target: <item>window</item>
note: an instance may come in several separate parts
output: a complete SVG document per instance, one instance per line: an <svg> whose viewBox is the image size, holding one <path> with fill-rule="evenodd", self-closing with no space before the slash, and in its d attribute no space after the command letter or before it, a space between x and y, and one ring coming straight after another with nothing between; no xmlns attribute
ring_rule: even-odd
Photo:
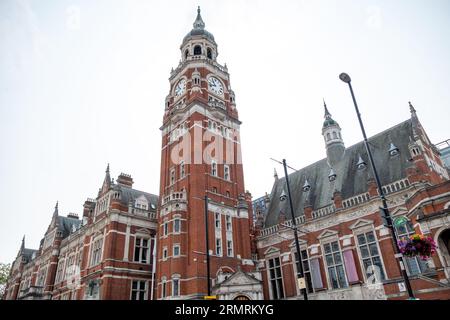
<svg viewBox="0 0 450 320"><path fill-rule="evenodd" d="M407 267L408 275L416 275L427 271L429 268L426 262L420 259L420 257L403 257L405 263ZM396 225L395 220L393 224L394 224L398 237L399 238L409 237L411 235L415 233L412 223L409 221L402 225Z"/></svg>
<svg viewBox="0 0 450 320"><path fill-rule="evenodd" d="M132 281L132 287L131 296L131 300L145 300L146 298L147 289L147 285L146 281L141 281L137 280L139 281Z"/></svg>
<svg viewBox="0 0 450 320"><path fill-rule="evenodd" d="M56 276L56 281L54 282L58 283L62 281L63 279L63 271L65 267L65 260L63 259L59 261Z"/></svg>
<svg viewBox="0 0 450 320"><path fill-rule="evenodd" d="M231 216L227 215L225 216L226 224L226 231L231 231L232 229L232 221Z"/></svg>
<svg viewBox="0 0 450 320"><path fill-rule="evenodd" d="M214 161L212 161L211 164L211 175L213 176L217 176L217 163Z"/></svg>
<svg viewBox="0 0 450 320"><path fill-rule="evenodd" d="M179 296L180 294L180 279L178 278L173 278L172 281L172 296Z"/></svg>
<svg viewBox="0 0 450 320"><path fill-rule="evenodd" d="M185 164L183 160L180 164L180 178L184 178L185 176Z"/></svg>
<svg viewBox="0 0 450 320"><path fill-rule="evenodd" d="M221 228L221 214L217 212L215 214L215 227L217 228Z"/></svg>
<svg viewBox="0 0 450 320"><path fill-rule="evenodd" d="M175 257L180 255L180 245L177 244L173 246L173 256Z"/></svg>
<svg viewBox="0 0 450 320"><path fill-rule="evenodd" d="M227 256L232 257L233 255L233 244L232 240L227 240Z"/></svg>
<svg viewBox="0 0 450 320"><path fill-rule="evenodd" d="M282 278L282 272L280 264L280 258L278 257L274 257L276 258L273 258L268 261L269 265L268 269L270 286L271 286L272 298L276 300L284 298L284 292Z"/></svg>
<svg viewBox="0 0 450 320"><path fill-rule="evenodd" d="M163 235L166 236L168 235L168 224L169 223L165 222L163 224Z"/></svg>
<svg viewBox="0 0 450 320"><path fill-rule="evenodd" d="M175 218L173 221L173 232L176 233L180 233L181 229L181 220L179 218Z"/></svg>
<svg viewBox="0 0 450 320"><path fill-rule="evenodd" d="M45 266L44 268L40 269L38 274L37 285L38 287L42 287L44 286L46 277L47 269Z"/></svg>
<svg viewBox="0 0 450 320"><path fill-rule="evenodd" d="M74 268L75 256L73 253L68 259L66 266L65 278L69 278L73 275L75 271Z"/></svg>
<svg viewBox="0 0 450 320"><path fill-rule="evenodd" d="M185 50L185 58L186 60L189 54L189 51L187 50Z"/></svg>
<svg viewBox="0 0 450 320"><path fill-rule="evenodd" d="M212 59L212 52L210 48L207 48L207 57L208 59Z"/></svg>
<svg viewBox="0 0 450 320"><path fill-rule="evenodd" d="M196 45L194 48L194 55L201 55L202 51L201 47L200 45Z"/></svg>
<svg viewBox="0 0 450 320"><path fill-rule="evenodd" d="M94 266L100 263L101 257L102 245L103 239L101 238L96 240L95 240L92 245L91 258L91 266Z"/></svg>
<svg viewBox="0 0 450 320"><path fill-rule="evenodd" d="M332 134L328 133L326 135L326 139L328 142L331 138L331 135Z"/></svg>
<svg viewBox="0 0 450 320"><path fill-rule="evenodd" d="M163 260L166 260L168 256L168 252L167 247L164 247L163 250Z"/></svg>
<svg viewBox="0 0 450 320"><path fill-rule="evenodd" d="M164 277L162 280L162 290L161 292L162 298L165 298L167 293L167 285L166 280Z"/></svg>
<svg viewBox="0 0 450 320"><path fill-rule="evenodd" d="M136 238L134 256L134 261L137 262L143 263L147 263L149 262L150 250L150 243L149 239L141 238Z"/></svg>
<svg viewBox="0 0 450 320"><path fill-rule="evenodd" d="M171 169L170 172L170 183L171 185L175 183L175 169Z"/></svg>
<svg viewBox="0 0 450 320"><path fill-rule="evenodd" d="M216 238L216 254L217 256L221 256L222 254L222 243L221 238Z"/></svg>
<svg viewBox="0 0 450 320"><path fill-rule="evenodd" d="M376 281L378 282L385 279L383 268L374 231L370 231L362 234L357 235L358 246L363 265L367 276L373 275L376 277Z"/></svg>
<svg viewBox="0 0 450 320"><path fill-rule="evenodd" d="M325 259L330 283L333 289L343 288L347 287L347 283L344 270L342 258L338 241L328 243L323 246L324 250Z"/></svg>
<svg viewBox="0 0 450 320"><path fill-rule="evenodd" d="M226 197L230 198L228 197L230 197L230 192L228 191L226 191Z"/></svg>
<svg viewBox="0 0 450 320"><path fill-rule="evenodd" d="M307 285L308 293L313 293L314 291L312 282L311 271L310 263L309 262L307 250L301 250L302 262L303 272ZM297 268L298 264L298 255L296 251L294 254L295 261L295 265L294 270L296 270L296 272L298 272Z"/></svg>
<svg viewBox="0 0 450 320"><path fill-rule="evenodd" d="M224 179L226 180L230 180L230 169L228 165L224 165Z"/></svg>
<svg viewBox="0 0 450 320"><path fill-rule="evenodd" d="M333 132L333 139L337 139L338 137L337 138L337 133L335 132Z"/></svg>

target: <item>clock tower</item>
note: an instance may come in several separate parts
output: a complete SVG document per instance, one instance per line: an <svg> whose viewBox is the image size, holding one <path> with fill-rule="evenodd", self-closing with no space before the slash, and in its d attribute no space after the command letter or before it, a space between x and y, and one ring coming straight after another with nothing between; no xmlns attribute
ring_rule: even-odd
<svg viewBox="0 0 450 320"><path fill-rule="evenodd" d="M231 88L229 75L227 67L218 63L218 47L213 35L206 30L199 8L193 28L184 38L180 47L181 59L176 69L170 72L170 91L165 100L165 110L161 129L162 133L159 221L157 252L156 299L201 299L208 293L206 241L208 238L210 275L212 292L216 293L221 283L237 274L242 275L253 271L255 267L252 259L251 240L251 196L245 192L240 147L239 131L241 123L238 118L234 93Z"/></svg>

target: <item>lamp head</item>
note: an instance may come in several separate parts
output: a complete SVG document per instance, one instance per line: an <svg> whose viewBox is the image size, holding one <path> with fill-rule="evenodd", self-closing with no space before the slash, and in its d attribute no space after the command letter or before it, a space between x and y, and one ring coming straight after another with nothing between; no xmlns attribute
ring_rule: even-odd
<svg viewBox="0 0 450 320"><path fill-rule="evenodd" d="M350 83L351 81L351 79L349 75L345 73L341 73L339 76L340 80L341 80L346 83Z"/></svg>

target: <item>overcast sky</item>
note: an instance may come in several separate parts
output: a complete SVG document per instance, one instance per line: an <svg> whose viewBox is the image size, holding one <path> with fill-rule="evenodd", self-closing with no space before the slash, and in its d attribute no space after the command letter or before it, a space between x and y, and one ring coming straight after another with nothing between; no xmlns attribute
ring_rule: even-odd
<svg viewBox="0 0 450 320"><path fill-rule="evenodd" d="M50 221L56 200L60 201L60 214L81 213L84 200L97 195L108 161L114 178L121 172L132 174L137 189L158 194L159 187L161 132L164 101L169 89L168 77L172 67L176 67L181 56L179 47L185 34L190 31L199 5L208 31L214 35L219 47L218 62L227 64L242 123L241 134L246 187L255 198L271 191L274 166L282 176L282 168L268 158L287 159L291 167L300 168L325 157L325 151L321 133L323 118L322 98L326 99L330 111L342 128L345 143L347 147L362 139L347 86L337 78L342 71L350 73L368 135L372 135L409 118L408 100L412 101L431 140L436 143L449 138L450 100L450 1L391 0L215 1L86 0L56 1L34 0L26 1L0 0L0 189L1 210L0 237L0 262L11 262L17 254L21 238L25 233L27 247L36 248Z"/></svg>

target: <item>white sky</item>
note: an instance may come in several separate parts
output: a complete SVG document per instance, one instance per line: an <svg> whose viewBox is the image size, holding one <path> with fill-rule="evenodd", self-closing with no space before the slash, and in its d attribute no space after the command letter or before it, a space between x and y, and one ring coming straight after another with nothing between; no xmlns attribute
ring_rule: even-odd
<svg viewBox="0 0 450 320"><path fill-rule="evenodd" d="M219 47L219 62L228 66L241 120L242 147L246 187L256 197L271 191L274 166L282 176L282 168L268 158L286 158L291 166L300 168L324 157L325 151L321 133L323 118L322 96L343 130L343 137L348 147L362 139L347 86L337 78L342 71L350 73L368 135L372 135L409 118L408 100L412 101L425 128L434 144L450 137L447 126L450 118L450 2L446 0L421 1L415 0L378 1L374 0L214 1L87 0L55 1L25 1L2 0L0 6L0 197L2 204L0 230L0 262L12 262L24 233L28 247L36 248L50 221L56 199L60 201L60 213L82 213L82 204L87 197L95 197L103 179L106 163L110 162L113 178L121 172L132 174L137 189L155 193L159 192L160 148L160 132L170 69L177 66L180 56L179 47L184 36L191 28L200 4L207 31L213 32Z"/></svg>

